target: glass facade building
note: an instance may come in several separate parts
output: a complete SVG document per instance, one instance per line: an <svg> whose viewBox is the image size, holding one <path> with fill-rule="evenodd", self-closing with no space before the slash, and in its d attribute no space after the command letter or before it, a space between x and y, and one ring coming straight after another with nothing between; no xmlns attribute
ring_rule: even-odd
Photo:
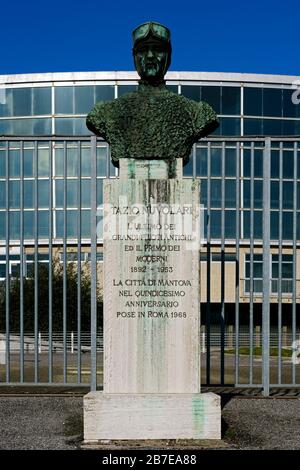
<svg viewBox="0 0 300 470"><path fill-rule="evenodd" d="M4 76L0 78L0 145L0 246L0 279L4 279L5 267L4 250L7 220L7 210L9 206L9 233L12 244L17 246L21 236L29 245L36 233L41 244L46 244L49 237L49 206L51 211L53 241L58 243L66 235L71 246L78 237L78 214L81 210L81 237L87 244L90 237L90 191L91 183L90 134L85 124L85 116L96 102L116 99L123 94L137 89L138 78L135 72L94 72L90 73L66 73ZM216 110L220 119L220 127L210 137L291 137L300 135L300 104L295 103L295 82L299 77L218 73L171 72L166 76L169 89L196 101L205 100ZM210 238L217 245L223 236L228 246L233 245L236 234L237 211L236 202L237 155L240 160L239 215L240 239L248 243L251 238L262 241L263 187L263 145L261 141L244 143L241 153L237 154L235 142L212 142L210 150L205 139L194 146L189 164L184 169L184 177L195 176L201 178L201 202L207 220L208 190L208 167L209 181ZM296 238L300 242L300 145L296 150L296 206L294 192L295 149L293 141L283 142L271 143L271 239L274 244L280 238L287 244L292 243L296 220ZM101 208L103 179L108 175L117 178L117 171L109 162L109 148L105 142L97 141L97 203ZM281 275L283 292L291 292L291 255L286 253ZM257 254L254 264L254 293L260 293L262 284L261 267L261 255ZM249 253L244 256L244 293L249 292ZM274 253L272 290L276 292L276 274L279 262ZM55 142L48 142L46 136L59 137ZM204 222L204 238L207 238L207 224ZM35 137L44 137L45 140L35 141ZM224 214L224 222L222 230L222 214ZM64 219L67 228L64 234Z"/></svg>

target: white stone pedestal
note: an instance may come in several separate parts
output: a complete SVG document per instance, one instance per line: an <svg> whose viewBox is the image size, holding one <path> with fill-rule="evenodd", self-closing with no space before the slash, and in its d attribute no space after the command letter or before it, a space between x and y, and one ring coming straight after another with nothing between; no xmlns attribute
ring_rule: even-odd
<svg viewBox="0 0 300 470"><path fill-rule="evenodd" d="M86 443L93 443L102 440L173 439L221 439L220 397L213 393L195 394L108 394L100 392L91 392L84 397L84 438Z"/></svg>
<svg viewBox="0 0 300 470"><path fill-rule="evenodd" d="M122 162L121 168L124 175L117 180L105 180L104 185L104 377L103 392L92 392L84 397L84 442L120 439L219 439L221 422L220 399L212 394L200 394L200 343L199 256L200 246L199 179L180 179L180 165L173 166L176 178L168 179L166 162L130 162Z"/></svg>

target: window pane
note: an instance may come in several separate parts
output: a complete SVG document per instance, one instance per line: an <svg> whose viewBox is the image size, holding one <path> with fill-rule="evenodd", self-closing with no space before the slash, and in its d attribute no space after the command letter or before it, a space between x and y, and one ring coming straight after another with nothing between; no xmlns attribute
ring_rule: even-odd
<svg viewBox="0 0 300 470"><path fill-rule="evenodd" d="M104 146L100 147L97 147L97 176L104 176L106 175L106 171L107 153L107 147L102 147Z"/></svg>
<svg viewBox="0 0 300 470"><path fill-rule="evenodd" d="M38 211L38 236L42 238L49 237L49 212L47 211Z"/></svg>
<svg viewBox="0 0 300 470"><path fill-rule="evenodd" d="M6 171L6 156L4 151L0 151L0 177L5 177Z"/></svg>
<svg viewBox="0 0 300 470"><path fill-rule="evenodd" d="M118 97L119 97L127 93L129 93L133 92L137 90L137 85L119 85L118 88Z"/></svg>
<svg viewBox="0 0 300 470"><path fill-rule="evenodd" d="M293 135L297 135L297 137L300 133L300 121L295 121L285 120L283 121L282 122L282 134L285 135L291 136Z"/></svg>
<svg viewBox="0 0 300 470"><path fill-rule="evenodd" d="M92 86L76 86L75 88L74 86L75 100L75 114L87 114L92 108L94 104L94 87Z"/></svg>
<svg viewBox="0 0 300 470"><path fill-rule="evenodd" d="M181 94L188 98L198 102L200 101L200 86L194 86L182 85L181 88Z"/></svg>
<svg viewBox="0 0 300 470"><path fill-rule="evenodd" d="M52 134L51 125L51 120L50 118L48 119L31 119L32 125L32 134L35 135L48 135ZM29 135L31 134L30 130L27 134Z"/></svg>
<svg viewBox="0 0 300 470"><path fill-rule="evenodd" d="M253 287L254 293L261 293L263 289L263 285L262 280L254 280Z"/></svg>
<svg viewBox="0 0 300 470"><path fill-rule="evenodd" d="M89 179L83 179L81 182L81 207L85 207L89 208L91 204L91 180Z"/></svg>
<svg viewBox="0 0 300 470"><path fill-rule="evenodd" d="M278 211L271 211L271 239L274 240L278 239L279 237L279 215Z"/></svg>
<svg viewBox="0 0 300 470"><path fill-rule="evenodd" d="M278 259L277 262L273 262L273 258L272 260L272 278L278 278L279 276L279 268Z"/></svg>
<svg viewBox="0 0 300 470"><path fill-rule="evenodd" d="M262 237L262 211L254 211L254 238L259 239L263 238Z"/></svg>
<svg viewBox="0 0 300 470"><path fill-rule="evenodd" d="M263 91L263 115L266 116L274 116L278 117L282 116L282 90L278 89L264 88Z"/></svg>
<svg viewBox="0 0 300 470"><path fill-rule="evenodd" d="M73 135L75 134L74 129L74 119L72 118L58 118L56 119L55 120L55 134L60 135Z"/></svg>
<svg viewBox="0 0 300 470"><path fill-rule="evenodd" d="M203 236L206 240L207 236L207 228L209 220L208 219L208 215L207 210L204 210L203 213L203 219L204 231ZM202 234L201 235L202 237Z"/></svg>
<svg viewBox="0 0 300 470"><path fill-rule="evenodd" d="M293 179L294 171L294 157L293 152L289 151L283 151L283 178L289 178Z"/></svg>
<svg viewBox="0 0 300 470"><path fill-rule="evenodd" d="M211 207L221 207L221 180L216 180L212 179L211 182Z"/></svg>
<svg viewBox="0 0 300 470"><path fill-rule="evenodd" d="M226 150L225 157L225 176L236 176L236 150L227 148Z"/></svg>
<svg viewBox="0 0 300 470"><path fill-rule="evenodd" d="M9 186L9 191L10 195L9 200L9 207L12 208L19 208L20 206L20 181L10 181Z"/></svg>
<svg viewBox="0 0 300 470"><path fill-rule="evenodd" d="M77 176L78 174L78 153L77 148L67 148L67 157L66 155L67 163L67 176L71 177L72 176Z"/></svg>
<svg viewBox="0 0 300 470"><path fill-rule="evenodd" d="M207 206L207 179L202 179L200 183L200 204ZM300 195L300 190L299 193Z"/></svg>
<svg viewBox="0 0 300 470"><path fill-rule="evenodd" d="M87 126L86 125L86 119L85 117L83 118L74 118L74 135L92 135L92 132L88 130Z"/></svg>
<svg viewBox="0 0 300 470"><path fill-rule="evenodd" d="M230 136L234 136L239 135L241 134L240 127L240 119L238 118L220 118L221 124L220 123L221 131L221 135Z"/></svg>
<svg viewBox="0 0 300 470"><path fill-rule="evenodd" d="M90 229L91 223L90 214L90 210L83 210L82 213L82 237L87 238L91 237L90 236ZM100 236L98 230L98 226L97 229L97 235Z"/></svg>
<svg viewBox="0 0 300 470"><path fill-rule="evenodd" d="M92 133L87 129L86 124L86 118L59 118L55 119L55 133L58 135L63 135L61 136L68 135L89 135Z"/></svg>
<svg viewBox="0 0 300 470"><path fill-rule="evenodd" d="M293 212L283 212L282 217L282 231L283 239L288 240L292 240L293 238Z"/></svg>
<svg viewBox="0 0 300 470"><path fill-rule="evenodd" d="M254 181L254 208L262 208L263 204L262 205L263 199L263 186L262 181Z"/></svg>
<svg viewBox="0 0 300 470"><path fill-rule="evenodd" d="M262 90L261 88L257 88L245 87L244 90L244 113L245 115L256 116L262 116Z"/></svg>
<svg viewBox="0 0 300 470"><path fill-rule="evenodd" d="M214 238L221 238L221 211L217 211L213 210L212 212L211 210L211 237Z"/></svg>
<svg viewBox="0 0 300 470"><path fill-rule="evenodd" d="M246 208L250 208L250 202L251 204L250 197L250 181L248 180L244 180L243 183L243 206Z"/></svg>
<svg viewBox="0 0 300 470"><path fill-rule="evenodd" d="M63 207L63 180L55 180L55 193L56 207Z"/></svg>
<svg viewBox="0 0 300 470"><path fill-rule="evenodd" d="M283 261L282 266L282 278L289 279L289 278L293 278L293 264L291 263L284 263Z"/></svg>
<svg viewBox="0 0 300 470"><path fill-rule="evenodd" d="M103 204L103 179L97 179L97 206L98 206Z"/></svg>
<svg viewBox="0 0 300 470"><path fill-rule="evenodd" d="M279 178L279 151L277 150L271 150L271 178Z"/></svg>
<svg viewBox="0 0 300 470"><path fill-rule="evenodd" d="M244 119L244 135L257 136L259 136L263 134L263 126L262 128L263 123L261 119L246 119L248 118Z"/></svg>
<svg viewBox="0 0 300 470"><path fill-rule="evenodd" d="M4 211L0 211L0 239L4 239L5 238L6 230L6 212Z"/></svg>
<svg viewBox="0 0 300 470"><path fill-rule="evenodd" d="M10 238L18 240L20 237L20 211L12 211L14 212L10 212L10 218L9 216L10 224Z"/></svg>
<svg viewBox="0 0 300 470"><path fill-rule="evenodd" d="M199 176L207 176L207 157L208 151L207 153L207 148L198 148L200 147L196 148L196 175Z"/></svg>
<svg viewBox="0 0 300 470"><path fill-rule="evenodd" d="M267 136L278 136L282 135L282 121L280 120L276 120L266 119L264 120L263 121L263 134Z"/></svg>
<svg viewBox="0 0 300 470"><path fill-rule="evenodd" d="M33 177L34 175L34 150L32 149L24 149L24 176L27 177Z"/></svg>
<svg viewBox="0 0 300 470"><path fill-rule="evenodd" d="M12 116L13 107L12 102L12 89L0 89L0 117Z"/></svg>
<svg viewBox="0 0 300 470"><path fill-rule="evenodd" d="M38 175L41 176L49 176L49 149L40 149L39 147L38 152Z"/></svg>
<svg viewBox="0 0 300 470"><path fill-rule="evenodd" d="M19 177L20 175L20 150L10 150L9 153L9 175L12 177Z"/></svg>
<svg viewBox="0 0 300 470"><path fill-rule="evenodd" d="M12 129L12 121L10 120L1 120L0 123L0 135L11 135L13 134Z"/></svg>
<svg viewBox="0 0 300 470"><path fill-rule="evenodd" d="M18 119L12 120L0 121L0 134L7 135L51 135L51 119L45 119L39 118L41 119Z"/></svg>
<svg viewBox="0 0 300 470"><path fill-rule="evenodd" d="M205 101L212 106L212 107L217 114L220 114L221 108L221 88L217 86L202 86L201 89L201 100Z"/></svg>
<svg viewBox="0 0 300 470"><path fill-rule="evenodd" d="M283 201L282 199L284 209L293 209L293 182L283 182L283 189L282 187L283 193Z"/></svg>
<svg viewBox="0 0 300 470"><path fill-rule="evenodd" d="M271 184L271 207L272 209L276 209L279 208L279 182L276 182L272 181Z"/></svg>
<svg viewBox="0 0 300 470"><path fill-rule="evenodd" d="M39 180L38 183L38 206L41 208L48 208L49 206L49 181L47 180Z"/></svg>
<svg viewBox="0 0 300 470"><path fill-rule="evenodd" d="M225 180L225 206L228 207L236 207L236 181L234 180Z"/></svg>
<svg viewBox="0 0 300 470"><path fill-rule="evenodd" d="M68 178L67 183L67 207L76 207L77 205L77 180L69 180Z"/></svg>
<svg viewBox="0 0 300 470"><path fill-rule="evenodd" d="M34 206L34 181L29 181L25 180L24 183L24 208L33 208Z"/></svg>
<svg viewBox="0 0 300 470"><path fill-rule="evenodd" d="M0 181L0 209L5 209L6 203L6 185L4 181Z"/></svg>
<svg viewBox="0 0 300 470"><path fill-rule="evenodd" d="M300 104L294 104L292 98L294 92L295 94L295 90L288 89L284 89L283 92L283 116L286 117L294 117L292 118L300 117Z"/></svg>
<svg viewBox="0 0 300 470"><path fill-rule="evenodd" d="M99 85L95 86L96 102L103 101L109 101L114 99L114 86L110 85Z"/></svg>
<svg viewBox="0 0 300 470"><path fill-rule="evenodd" d="M33 91L33 115L42 115L51 114L51 87L45 88L36 87L32 89Z"/></svg>
<svg viewBox="0 0 300 470"><path fill-rule="evenodd" d="M13 98L13 116L28 116L32 115L32 88L17 88L12 90Z"/></svg>
<svg viewBox="0 0 300 470"><path fill-rule="evenodd" d="M221 114L232 114L230 115L240 114L240 87L222 87L222 103Z"/></svg>
<svg viewBox="0 0 300 470"><path fill-rule="evenodd" d="M77 211L73 210L68 210L65 214L66 218L67 232L67 237L77 238ZM56 211L56 236L59 237L63 237L64 215L63 211ZM82 220L82 232L83 234L84 226L84 220Z"/></svg>
<svg viewBox="0 0 300 470"><path fill-rule="evenodd" d="M24 238L31 238L31 240L34 236L34 222L35 224L34 217L34 212L32 211L24 211Z"/></svg>
<svg viewBox="0 0 300 470"><path fill-rule="evenodd" d="M74 112L73 99L73 87L67 86L69 87L55 87L55 113L58 114L73 114Z"/></svg>
<svg viewBox="0 0 300 470"><path fill-rule="evenodd" d="M221 166L222 160L222 149L220 148L211 148L211 176L221 176L222 172L222 164Z"/></svg>
<svg viewBox="0 0 300 470"><path fill-rule="evenodd" d="M263 152L260 150L254 150L254 178L258 178L262 177L263 167ZM244 176L246 177L250 177L251 175L251 150L249 149L245 149L244 152Z"/></svg>
<svg viewBox="0 0 300 470"><path fill-rule="evenodd" d="M91 176L91 151L90 147L88 148L83 147L81 151L81 172L82 176Z"/></svg>
<svg viewBox="0 0 300 470"><path fill-rule="evenodd" d="M6 268L5 264L2 264L1 262L0 267L0 279L4 279L6 275Z"/></svg>
<svg viewBox="0 0 300 470"><path fill-rule="evenodd" d="M55 151L55 175L58 176L63 176L63 149L61 148L56 148Z"/></svg>
<svg viewBox="0 0 300 470"><path fill-rule="evenodd" d="M254 264L253 262L253 277L256 278L262 278L263 272L263 267L262 263L255 262Z"/></svg>
<svg viewBox="0 0 300 470"><path fill-rule="evenodd" d="M236 211L230 211L226 210L225 213L225 237L228 238L235 238L236 234Z"/></svg>
<svg viewBox="0 0 300 470"><path fill-rule="evenodd" d="M66 212L67 222L67 236L70 237L76 237L77 235L77 211L68 211Z"/></svg>
<svg viewBox="0 0 300 470"><path fill-rule="evenodd" d="M254 234L254 238L259 239L263 238L262 237L262 211L254 211L253 226ZM242 211L244 212L243 217L244 215L244 238L250 238L250 211Z"/></svg>
<svg viewBox="0 0 300 470"><path fill-rule="evenodd" d="M254 177L257 178L262 178L263 174L263 151L259 150L255 150L254 153Z"/></svg>

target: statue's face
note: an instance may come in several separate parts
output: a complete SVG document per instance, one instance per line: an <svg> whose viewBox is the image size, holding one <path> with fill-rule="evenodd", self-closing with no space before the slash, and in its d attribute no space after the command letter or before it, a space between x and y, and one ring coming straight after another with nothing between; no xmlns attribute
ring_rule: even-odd
<svg viewBox="0 0 300 470"><path fill-rule="evenodd" d="M168 66L169 52L167 47L162 43L158 41L144 41L138 46L134 52L134 58L136 69L140 77L144 80L150 82L156 82L162 80L167 70Z"/></svg>

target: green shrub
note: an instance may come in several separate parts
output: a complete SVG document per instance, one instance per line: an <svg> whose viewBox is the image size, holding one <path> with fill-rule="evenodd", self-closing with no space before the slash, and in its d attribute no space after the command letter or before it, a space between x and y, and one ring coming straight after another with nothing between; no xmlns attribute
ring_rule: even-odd
<svg viewBox="0 0 300 470"><path fill-rule="evenodd" d="M49 265L45 263L38 263L37 282L37 294L38 330L42 332L48 330L49 324ZM63 327L63 265L56 256L54 257L52 265L52 319L53 331L62 331ZM77 269L77 262L67 263L66 270L66 291L67 331L77 331L77 286L78 282ZM88 262L81 263L81 283L80 287L81 297L81 331L90 331L91 282L90 266ZM24 330L29 332L34 330L35 318L35 277L33 273L33 277L23 279L24 304ZM18 332L20 329L20 278L15 278L10 280L10 328L11 332ZM5 281L0 285L0 330L4 332L5 326L5 318L6 298ZM98 326L102 325L103 306L101 289L97 288L97 322Z"/></svg>

